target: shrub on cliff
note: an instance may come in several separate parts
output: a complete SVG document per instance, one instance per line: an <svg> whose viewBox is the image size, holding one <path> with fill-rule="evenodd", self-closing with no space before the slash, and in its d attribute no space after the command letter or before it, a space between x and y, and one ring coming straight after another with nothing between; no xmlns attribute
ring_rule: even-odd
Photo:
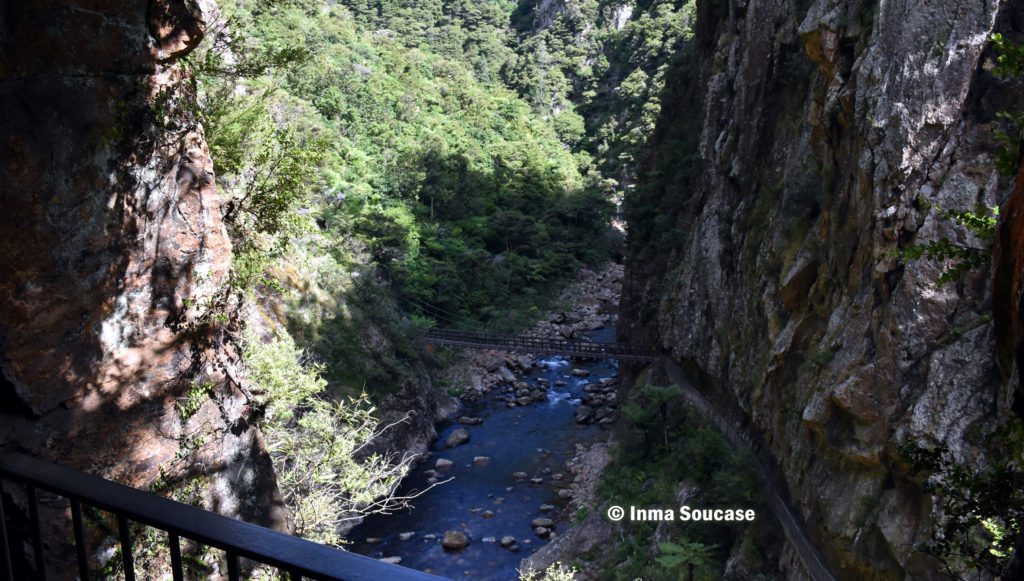
<svg viewBox="0 0 1024 581"><path fill-rule="evenodd" d="M286 333L266 343L251 334L246 338L244 352L253 401L265 409L260 423L273 463L282 495L291 512L297 535L323 543L340 545L345 523L374 512L386 512L403 505L406 500L395 496L394 491L411 462L411 456L389 456L366 452L384 429L373 416L374 410L365 395L342 402L325 397L326 382L320 376L321 367L315 364L302 365L303 353Z"/></svg>

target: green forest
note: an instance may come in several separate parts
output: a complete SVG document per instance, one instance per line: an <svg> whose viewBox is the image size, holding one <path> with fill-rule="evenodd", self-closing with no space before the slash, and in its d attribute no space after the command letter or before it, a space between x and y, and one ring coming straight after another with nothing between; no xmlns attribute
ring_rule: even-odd
<svg viewBox="0 0 1024 581"><path fill-rule="evenodd" d="M224 4L222 23L213 41L190 58L199 80L200 106L236 247L235 278L241 285L270 282L275 261L326 244L335 263L324 269L384 278L402 307L425 324L474 323L507 330L528 322L556 286L583 264L597 264L621 249L609 240L609 222L631 181L628 163L653 127L666 62L685 38L684 8L669 2L653 3L620 30L593 27L609 9L603 3L589 2L538 32L534 15L507 2L346 2L294 1Z"/></svg>

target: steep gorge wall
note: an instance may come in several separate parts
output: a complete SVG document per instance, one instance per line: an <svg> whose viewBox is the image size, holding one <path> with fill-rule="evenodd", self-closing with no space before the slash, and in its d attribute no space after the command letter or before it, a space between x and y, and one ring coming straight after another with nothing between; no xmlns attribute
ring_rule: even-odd
<svg viewBox="0 0 1024 581"><path fill-rule="evenodd" d="M738 1L698 1L696 34L669 75L659 127L649 147L639 191L629 199L630 248L620 330L627 340L657 345L742 409L749 427L780 466L794 506L836 572L844 579L937 577L938 563L913 548L931 535L932 502L901 469L893 447L900 442L946 443L954 460L979 463L978 445L1008 411L1012 399L996 364L989 272L972 272L956 283L938 284L943 267L926 261L900 262L891 250L943 237L967 244L979 243L939 215L945 209L965 210L1001 204L1011 185L993 169L995 113L1022 109L1020 88L991 76L988 38L993 31L1020 32L1023 23L1021 3L816 0L812 2Z"/></svg>
<svg viewBox="0 0 1024 581"><path fill-rule="evenodd" d="M204 478L205 505L223 513L271 526L285 526L272 469L258 432L249 425L247 401L231 377L236 357L222 340L224 330L210 314L230 265L231 249L214 186L212 164L201 128L187 112L194 87L178 61L202 39L206 24L200 1L105 2L74 1L5 2L0 5L0 172L4 207L0 217L0 402L0 447L22 450L135 486L182 483L197 476Z"/></svg>

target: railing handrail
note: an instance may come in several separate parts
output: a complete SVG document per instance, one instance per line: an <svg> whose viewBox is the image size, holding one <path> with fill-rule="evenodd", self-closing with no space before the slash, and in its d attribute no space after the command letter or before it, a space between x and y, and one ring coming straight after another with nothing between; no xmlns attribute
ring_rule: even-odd
<svg viewBox="0 0 1024 581"><path fill-rule="evenodd" d="M444 581L440 577L323 545L250 523L244 522L171 500L149 492L139 490L20 453L4 452L0 454L0 479L21 482L114 514L229 553L309 578L325 581L378 581L382 579L393 579L401 581Z"/></svg>

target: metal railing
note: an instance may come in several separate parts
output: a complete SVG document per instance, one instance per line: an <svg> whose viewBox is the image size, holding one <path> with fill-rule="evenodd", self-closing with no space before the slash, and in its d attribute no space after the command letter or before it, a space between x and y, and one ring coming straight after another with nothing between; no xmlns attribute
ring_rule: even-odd
<svg viewBox="0 0 1024 581"><path fill-rule="evenodd" d="M35 571L34 579L45 580L45 560L41 529L38 491L44 490L69 500L78 574L81 581L90 580L90 562L83 518L83 507L92 507L113 514L116 518L125 579L131 581L136 579L133 561L133 541L129 523L135 522L166 532L173 580L183 581L184 575L181 546L182 539L225 551L228 580L237 581L242 577L241 558L275 568L292 581L307 579L326 581L444 581L440 577L318 544L263 527L233 519L22 454L0 452L0 579L15 580L11 548L31 546ZM9 533L3 507L4 485L15 483L24 487L28 508L29 538L15 538Z"/></svg>
<svg viewBox="0 0 1024 581"><path fill-rule="evenodd" d="M599 342L584 340L554 339L547 337L524 335L513 335L445 329L431 329L426 336L426 341L430 343L460 347L491 349L538 354L573 356L597 359L615 359L625 361L640 361L653 362L659 359L658 354L650 350L639 348L623 343Z"/></svg>
<svg viewBox="0 0 1024 581"><path fill-rule="evenodd" d="M785 536L795 551L808 576L815 581L836 581L823 557L808 537L796 516L779 492L769 471L756 453L751 440L747 434L733 426L687 379L682 369L674 362L666 357L661 361L671 382L680 388L684 397L696 410L713 424L724 437L729 444L750 454L764 486L768 507L780 522Z"/></svg>

